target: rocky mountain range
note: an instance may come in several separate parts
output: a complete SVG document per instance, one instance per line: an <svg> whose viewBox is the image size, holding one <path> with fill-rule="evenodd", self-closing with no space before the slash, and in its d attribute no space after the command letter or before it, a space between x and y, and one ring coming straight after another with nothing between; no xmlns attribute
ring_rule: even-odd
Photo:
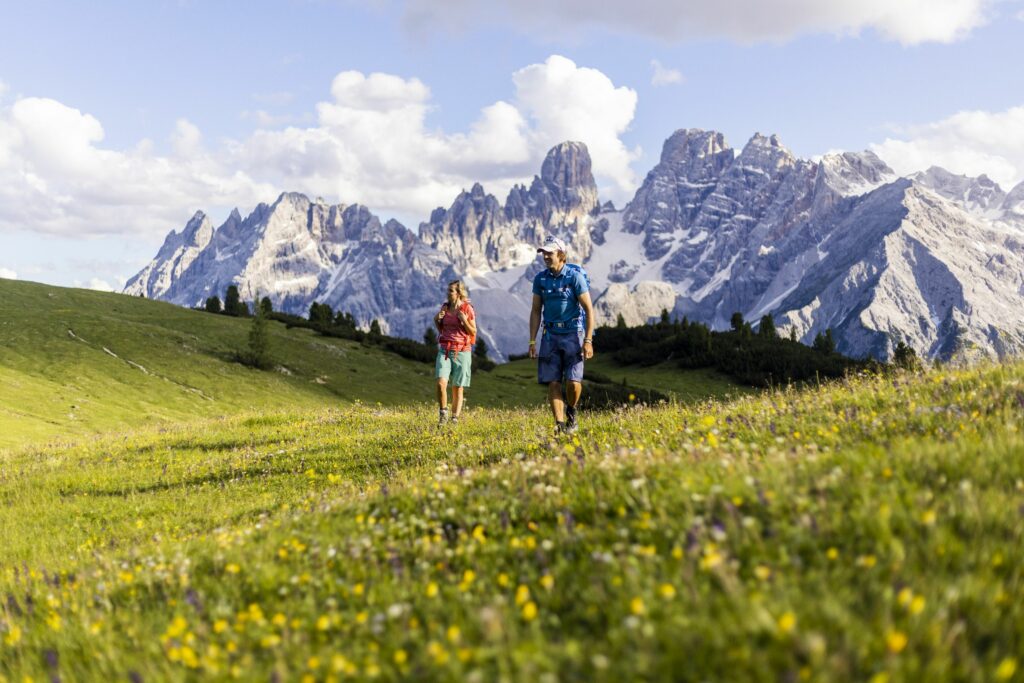
<svg viewBox="0 0 1024 683"><path fill-rule="evenodd" d="M840 352L886 358L901 339L923 356L937 358L1001 357L1024 348L1024 182L1007 192L989 178L958 176L936 167L901 178L872 152L831 154L816 161L796 158L775 136L754 135L739 152L728 146L722 133L690 129L677 131L666 141L659 161L623 210L600 202L586 146L568 141L551 149L531 184L513 186L503 204L478 184L458 195L449 208L437 208L415 233L393 220L383 223L363 205L334 205L285 192L271 205L261 204L244 220L236 210L217 228L199 211L180 232L171 231L154 260L127 283L124 291L194 307L236 283L245 297L269 295L277 309L304 314L313 300L353 314L364 326L376 318L388 333L420 339L441 299L447 279L466 278L480 319L480 332L498 359L525 350L532 277L541 266L534 250L549 233L568 241L571 261L583 263L590 274L599 323L613 323L620 314L631 325L658 316L663 309L722 329L737 310L752 322L771 312L784 334L792 327L803 342L832 327Z"/></svg>

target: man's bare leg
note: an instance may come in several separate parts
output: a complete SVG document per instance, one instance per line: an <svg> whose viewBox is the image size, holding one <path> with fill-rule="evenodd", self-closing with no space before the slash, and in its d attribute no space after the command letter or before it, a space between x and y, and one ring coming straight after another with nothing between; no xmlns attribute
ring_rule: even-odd
<svg viewBox="0 0 1024 683"><path fill-rule="evenodd" d="M576 407L581 397L582 391L582 382L568 381L566 389L566 398L568 405L574 408Z"/></svg>
<svg viewBox="0 0 1024 683"><path fill-rule="evenodd" d="M564 422L565 418L564 410L565 404L562 394L562 386L561 382L555 381L548 384L549 389L548 396L552 412L556 423L560 423Z"/></svg>

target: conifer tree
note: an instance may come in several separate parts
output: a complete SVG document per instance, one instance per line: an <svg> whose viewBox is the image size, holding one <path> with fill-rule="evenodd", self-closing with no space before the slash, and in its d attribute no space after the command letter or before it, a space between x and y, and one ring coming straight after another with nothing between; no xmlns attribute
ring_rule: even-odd
<svg viewBox="0 0 1024 683"><path fill-rule="evenodd" d="M488 349L486 343L482 337L478 337L473 351L473 355L478 358L483 359L487 359Z"/></svg>
<svg viewBox="0 0 1024 683"><path fill-rule="evenodd" d="M242 305L239 292L237 285L232 284L227 289L224 304L224 313L231 316L238 316L242 315Z"/></svg>
<svg viewBox="0 0 1024 683"><path fill-rule="evenodd" d="M222 313L222 306L220 298L216 295L206 299L205 306L205 310L208 312L218 314Z"/></svg>
<svg viewBox="0 0 1024 683"><path fill-rule="evenodd" d="M246 364L259 369L268 369L272 364L270 356L270 345L267 313L262 305L257 304L249 333L247 350L243 357Z"/></svg>

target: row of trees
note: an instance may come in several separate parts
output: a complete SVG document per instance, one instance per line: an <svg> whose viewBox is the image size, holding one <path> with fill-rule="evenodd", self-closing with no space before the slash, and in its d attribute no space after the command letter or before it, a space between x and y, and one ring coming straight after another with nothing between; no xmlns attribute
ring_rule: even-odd
<svg viewBox="0 0 1024 683"><path fill-rule="evenodd" d="M230 285L226 291L224 302L216 295L207 298L204 305L204 310L211 313L227 315L237 317L250 317L253 313L248 302L242 301L237 285ZM268 316L274 311L270 297L264 296L261 300L257 295L258 305L254 302L253 308Z"/></svg>
<svg viewBox="0 0 1024 683"><path fill-rule="evenodd" d="M870 361L858 361L837 353L831 328L818 335L811 347L798 343L792 330L788 338L780 337L771 314L762 317L756 330L737 312L731 318L731 330L716 333L701 323L684 320L670 321L667 311L663 311L659 322L629 328L620 316L615 327L600 327L595 335L596 351L612 354L613 360L626 365L652 365L670 360L687 369L712 368L753 386L764 386L821 377L839 377L851 369L868 365Z"/></svg>

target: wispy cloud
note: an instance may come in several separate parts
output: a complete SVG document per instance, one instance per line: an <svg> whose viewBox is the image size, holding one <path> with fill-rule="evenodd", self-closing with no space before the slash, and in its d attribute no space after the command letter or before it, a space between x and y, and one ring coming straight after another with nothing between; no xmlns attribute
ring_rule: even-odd
<svg viewBox="0 0 1024 683"><path fill-rule="evenodd" d="M8 268L0 267L0 278L9 279L18 279L18 276L16 272Z"/></svg>
<svg viewBox="0 0 1024 683"><path fill-rule="evenodd" d="M651 84L655 86L661 86L677 84L681 84L686 82L682 72L676 69L665 67L658 59L652 59L651 62L652 73Z"/></svg>

